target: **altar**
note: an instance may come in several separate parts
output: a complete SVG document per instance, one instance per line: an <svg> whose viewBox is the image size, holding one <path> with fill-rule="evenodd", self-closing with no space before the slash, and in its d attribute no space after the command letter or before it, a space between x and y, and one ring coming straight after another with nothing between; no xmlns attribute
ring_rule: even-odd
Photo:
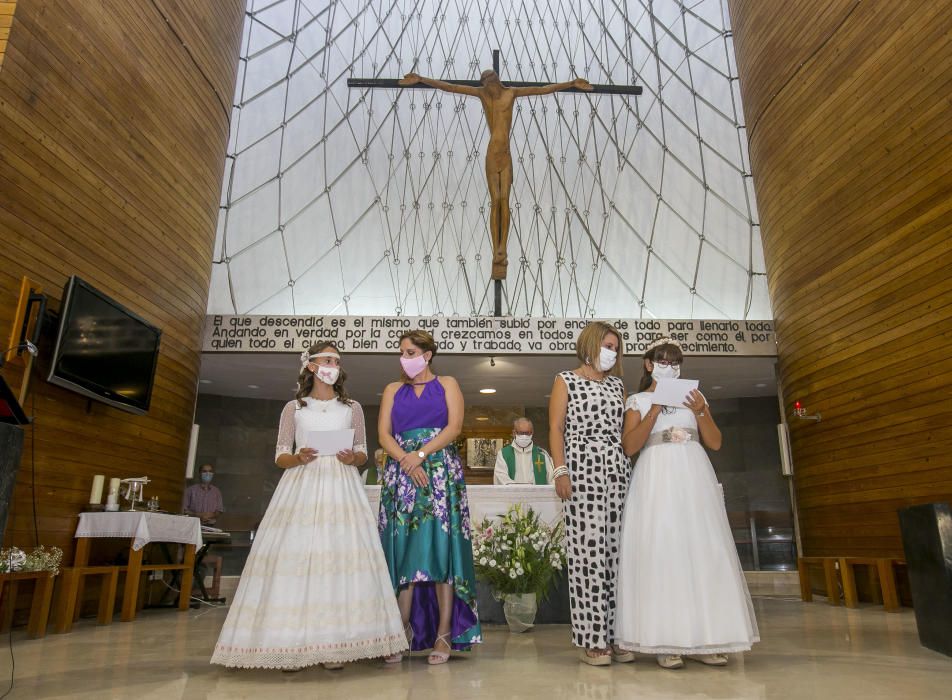
<svg viewBox="0 0 952 700"><path fill-rule="evenodd" d="M552 485L521 485L467 485L467 492L471 521L475 525L487 517L492 518L505 514L513 504L523 504L531 507L540 517L542 521L554 527L562 518L562 502ZM365 489L373 511L378 512L381 485L366 485Z"/></svg>

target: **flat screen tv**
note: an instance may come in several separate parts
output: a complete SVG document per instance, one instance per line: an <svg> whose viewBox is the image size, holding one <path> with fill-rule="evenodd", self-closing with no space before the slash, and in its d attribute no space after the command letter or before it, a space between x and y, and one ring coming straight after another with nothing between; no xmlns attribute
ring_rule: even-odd
<svg viewBox="0 0 952 700"><path fill-rule="evenodd" d="M65 287L54 353L48 378L50 382L128 412L140 414L147 412L149 408L161 336L161 331L76 276L72 276Z"/></svg>

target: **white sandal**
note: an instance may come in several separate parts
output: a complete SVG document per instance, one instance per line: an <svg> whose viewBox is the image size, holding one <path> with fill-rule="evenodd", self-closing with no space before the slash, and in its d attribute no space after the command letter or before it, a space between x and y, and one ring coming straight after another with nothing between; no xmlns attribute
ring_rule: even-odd
<svg viewBox="0 0 952 700"><path fill-rule="evenodd" d="M429 655L427 661L429 665L440 665L446 663L449 659L452 648L449 639L449 633L437 636L433 649ZM436 647L442 639L447 647L449 651L437 651Z"/></svg>
<svg viewBox="0 0 952 700"><path fill-rule="evenodd" d="M691 660L696 661L709 666L715 666L720 667L728 665L728 657L724 654L710 654L708 655L689 655L687 658Z"/></svg>
<svg viewBox="0 0 952 700"><path fill-rule="evenodd" d="M412 650L413 631L412 624L408 622L404 627L405 637L406 635L408 649L406 653L408 657ZM385 663L390 664L396 664L402 661L404 654L403 652L398 652L390 656L384 658Z"/></svg>
<svg viewBox="0 0 952 700"><path fill-rule="evenodd" d="M684 665L681 655L657 655L657 661L658 665L666 669L681 669Z"/></svg>

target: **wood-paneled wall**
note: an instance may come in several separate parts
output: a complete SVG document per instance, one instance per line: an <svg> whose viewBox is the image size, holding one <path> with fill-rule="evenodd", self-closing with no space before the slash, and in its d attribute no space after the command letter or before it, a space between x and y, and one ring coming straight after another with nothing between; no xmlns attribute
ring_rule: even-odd
<svg viewBox="0 0 952 700"><path fill-rule="evenodd" d="M2 66L11 29L16 5L16 0L0 0L0 69Z"/></svg>
<svg viewBox="0 0 952 700"><path fill-rule="evenodd" d="M821 412L822 423L800 421L790 416L803 549L807 555L863 554L901 556L897 509L907 504L952 500L952 90L952 2L901 2L790 0L781 4L756 0L729 0L738 68L779 347L781 379L788 406L798 398L809 412Z"/></svg>
<svg viewBox="0 0 952 700"><path fill-rule="evenodd" d="M172 509L180 503L200 358L200 333L205 315L212 254L244 8L243 0L192 2L182 0L67 2L19 0L0 76L0 326L0 338L8 337L21 276L26 275L50 295L55 310L68 276L75 273L162 329L163 334L150 413L133 416L46 383L42 358L34 375L26 410L37 417L27 437L4 544L33 545L35 500L40 543L62 546L70 558L77 513L88 498L92 476L148 476L154 481L146 490ZM22 369L10 363L2 373L15 388L22 382Z"/></svg>

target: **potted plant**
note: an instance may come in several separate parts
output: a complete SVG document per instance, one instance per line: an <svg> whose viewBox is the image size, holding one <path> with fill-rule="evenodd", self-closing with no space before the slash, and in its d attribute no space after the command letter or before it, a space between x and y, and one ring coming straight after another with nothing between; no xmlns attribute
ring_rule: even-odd
<svg viewBox="0 0 952 700"><path fill-rule="evenodd" d="M478 577L492 586L497 598L503 600L505 616L512 632L524 632L533 626L539 600L545 599L556 577L565 565L564 528L561 520L554 528L541 521L537 513L527 506L515 503L502 517L491 520L487 518L476 526L473 541L475 568Z"/></svg>

